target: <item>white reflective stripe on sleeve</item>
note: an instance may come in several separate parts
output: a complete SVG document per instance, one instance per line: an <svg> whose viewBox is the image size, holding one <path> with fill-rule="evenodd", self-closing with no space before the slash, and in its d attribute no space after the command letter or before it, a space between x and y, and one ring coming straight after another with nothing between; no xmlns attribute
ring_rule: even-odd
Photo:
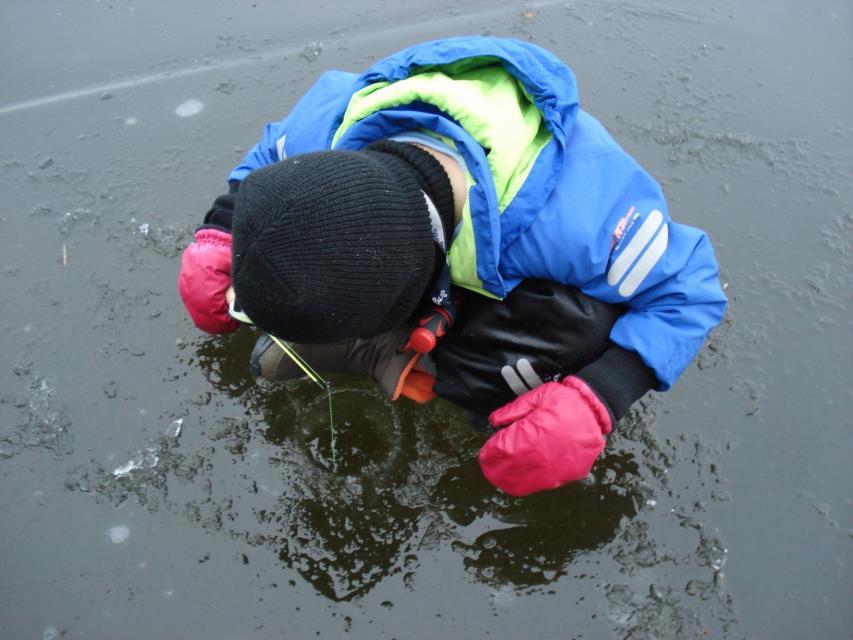
<svg viewBox="0 0 853 640"><path fill-rule="evenodd" d="M533 368L529 360L523 358L518 360L517 365L517 369L524 381L531 389L539 386L543 384L543 382Z"/></svg>
<svg viewBox="0 0 853 640"><path fill-rule="evenodd" d="M613 263L610 268L607 275L607 283L612 286L616 284L622 279L629 268L646 247L653 237L663 221L663 214L658 210L653 210L642 224L640 228L625 248Z"/></svg>
<svg viewBox="0 0 853 640"><path fill-rule="evenodd" d="M665 252L668 244L668 225L664 224L659 233L647 250L640 259L633 267L619 287L618 293L624 297L630 297L636 290Z"/></svg>
<svg viewBox="0 0 853 640"><path fill-rule="evenodd" d="M511 365L506 365L501 370L501 374L512 391L518 396L528 391L529 390L524 384L515 369Z"/></svg>
<svg viewBox="0 0 853 640"><path fill-rule="evenodd" d="M286 137L286 135L281 136L276 142L276 149L279 161L286 159L286 153L284 148Z"/></svg>

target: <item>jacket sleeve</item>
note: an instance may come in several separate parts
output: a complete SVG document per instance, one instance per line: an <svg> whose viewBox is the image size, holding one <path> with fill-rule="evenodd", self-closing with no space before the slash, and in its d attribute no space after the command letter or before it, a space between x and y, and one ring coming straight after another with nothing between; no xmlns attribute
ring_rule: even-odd
<svg viewBox="0 0 853 640"><path fill-rule="evenodd" d="M659 383L658 390L667 390L695 357L711 329L721 321L726 305L726 299L719 282L718 265L708 236L701 230L672 221L658 184L622 150L599 170L607 177L608 189L601 192L600 210L607 214L599 217L600 227L589 238L588 255L592 255L596 272L588 274L580 286L584 293L605 301L627 305L629 311L615 323L610 339L625 350L636 353L655 374Z"/></svg>
<svg viewBox="0 0 853 640"><path fill-rule="evenodd" d="M240 182L254 170L297 154L328 149L331 138L340 121L352 92L353 84L357 76L351 73L339 71L326 71L300 99L289 114L281 121L267 124L261 140L250 149L239 165L234 168L228 178L229 182Z"/></svg>
<svg viewBox="0 0 853 640"><path fill-rule="evenodd" d="M660 382L659 391L668 389L698 353L708 334L722 319L727 303L719 282L717 261L707 235L698 229L674 223L664 216L659 229L647 243L644 250L618 282L612 282L622 266L616 262L630 247L624 249L612 259L607 273L598 281L586 287L587 291L608 287L615 288L618 295L627 295L629 310L613 328L611 339L622 347L635 352L655 371Z"/></svg>
<svg viewBox="0 0 853 640"><path fill-rule="evenodd" d="M502 263L510 276L543 278L575 286L586 294L601 301L625 306L628 310L614 325L609 336L615 346L639 356L640 361L653 371L657 390L667 390L695 357L711 329L721 321L727 303L719 282L717 261L707 235L703 231L672 221L659 185L639 164L618 146L595 120L583 115L566 155L568 159L548 202L527 230L514 242ZM622 368L624 357L610 359L613 368Z"/></svg>

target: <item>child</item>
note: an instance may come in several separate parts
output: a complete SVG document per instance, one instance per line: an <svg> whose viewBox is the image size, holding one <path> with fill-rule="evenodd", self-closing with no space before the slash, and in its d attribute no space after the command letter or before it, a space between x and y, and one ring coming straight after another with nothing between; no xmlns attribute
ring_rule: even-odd
<svg viewBox="0 0 853 640"><path fill-rule="evenodd" d="M423 400L436 390L465 405L453 392L463 388L477 394L479 373L456 375L470 360L485 359L517 398L490 414L490 423L499 428L482 447L479 458L485 477L508 494L524 495L584 478L602 449L613 422L649 388L668 389L696 354L711 329L720 321L726 305L712 248L703 231L671 222L659 185L579 106L573 73L552 54L527 42L466 36L417 45L379 62L361 75L327 71L281 122L268 125L263 138L229 175L229 195L219 196L183 257L178 289L197 326L213 333L236 329L224 295L232 284L238 306L261 330L319 353L337 343L339 359L370 351L357 368L380 379L397 396L406 385ZM452 287L469 292L460 306L465 328L454 328L428 360L401 346L416 317L435 306L448 318L454 311ZM592 325L607 327L604 344L566 366L580 343L571 341L573 315L592 300ZM291 375L278 370L281 356L263 339L252 354L255 369L272 377ZM534 365L541 353L553 358L557 380ZM523 359L509 347L524 342ZM517 321L510 331L500 329L509 319Z"/></svg>

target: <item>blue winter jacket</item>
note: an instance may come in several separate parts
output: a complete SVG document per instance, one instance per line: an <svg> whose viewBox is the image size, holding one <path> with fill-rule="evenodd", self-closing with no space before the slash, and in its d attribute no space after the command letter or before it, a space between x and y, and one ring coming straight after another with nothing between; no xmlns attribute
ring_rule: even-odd
<svg viewBox="0 0 853 640"><path fill-rule="evenodd" d="M338 71L325 72L284 120L267 125L264 135L228 177L238 182L256 168L302 153L329 149L353 94L376 82L397 82L423 69L438 67L469 58L494 58L516 79L539 110L551 136L520 188L501 212L484 150L455 119L422 102L382 110L352 127L334 148L358 149L373 141L415 129L431 130L454 142L474 180L468 195L476 253L476 272L486 292L502 298L524 278L542 278L577 287L595 299L625 305L628 310L612 329L611 340L626 350L636 352L658 377L660 390L668 389L696 355L710 330L720 322L726 306L713 249L704 231L671 221L659 184L619 147L598 121L579 108L577 88L573 72L548 51L528 43L505 39L466 37L441 40L413 46L377 63L360 75Z"/></svg>

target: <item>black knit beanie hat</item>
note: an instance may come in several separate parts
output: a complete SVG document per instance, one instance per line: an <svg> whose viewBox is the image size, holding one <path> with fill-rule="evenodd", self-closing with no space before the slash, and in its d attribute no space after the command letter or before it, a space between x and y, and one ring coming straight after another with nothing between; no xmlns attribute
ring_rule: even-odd
<svg viewBox="0 0 853 640"><path fill-rule="evenodd" d="M453 228L453 199L450 181L439 161L413 144L379 141L360 151L326 151L300 155L251 172L239 189L234 210L232 278L239 306L259 328L285 340L318 343L376 335L400 326L421 308L446 260L435 244L425 193L438 211L444 226L446 247Z"/></svg>

